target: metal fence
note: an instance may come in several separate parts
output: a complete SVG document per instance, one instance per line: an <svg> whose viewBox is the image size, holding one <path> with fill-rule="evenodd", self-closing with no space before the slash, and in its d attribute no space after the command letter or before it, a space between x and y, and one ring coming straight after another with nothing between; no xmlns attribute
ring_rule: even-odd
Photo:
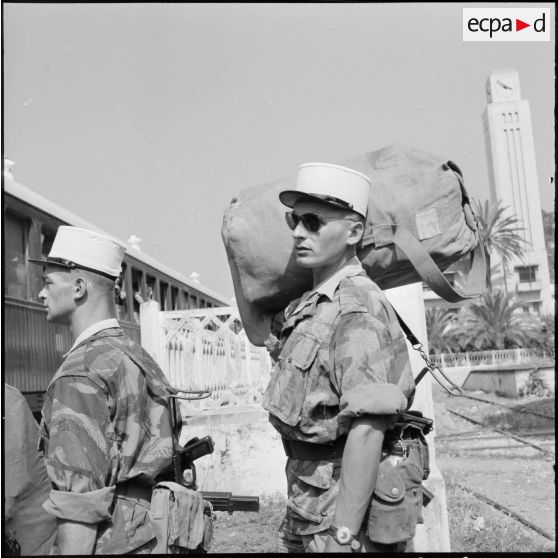
<svg viewBox="0 0 558 558"><path fill-rule="evenodd" d="M441 353L430 356L431 361L438 366L444 367L467 366L489 365L500 364L520 364L543 360L550 360L554 361L555 357L554 350L548 351L537 349L526 349L516 348L518 349L486 351L459 353Z"/></svg>

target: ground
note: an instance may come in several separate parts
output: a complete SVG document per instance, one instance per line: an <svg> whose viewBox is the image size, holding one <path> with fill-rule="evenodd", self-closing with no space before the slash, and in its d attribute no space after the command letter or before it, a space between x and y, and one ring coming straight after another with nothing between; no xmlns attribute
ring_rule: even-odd
<svg viewBox="0 0 558 558"><path fill-rule="evenodd" d="M489 538L498 547L476 548L485 551L552 551L555 547L554 542L485 504L480 504L476 498L458 488L455 484L460 484L509 508L551 536L555 538L555 476L553 466L556 460L553 453L547 454L491 431L450 413L448 409L454 410L500 429L511 429L515 435L528 440L546 450L554 452L554 420L516 411L520 408L554 416L554 398L537 398L514 400L480 392L468 393L473 396L497 401L517 409L511 410L465 398L451 397L437 387L433 389L435 412L439 438L436 445L437 463L443 474L449 495L461 492L459 497L474 502L480 516L471 519L471 523L477 522L477 535L484 534L488 536L490 530L487 520L484 527L478 517L492 517L492 521L503 522L516 532L524 535L525 541L511 541L509 532L498 540L491 532ZM452 540L452 550L469 550L466 534L458 533L462 526L454 526L455 535ZM451 438L445 436L466 431L475 431L468 435ZM458 516L458 512L448 496L448 505ZM537 437L530 436L538 431Z"/></svg>
<svg viewBox="0 0 558 558"><path fill-rule="evenodd" d="M514 511L549 535L555 538L555 511L554 456L505 438L450 413L448 409L452 409L501 429L515 428L514 434L526 438L535 431L553 433L527 438L544 449L554 451L554 420L510 410L465 398L451 397L434 385L433 391L436 432L436 461L445 479L451 544L451 550L455 552L554 552L555 543L522 523L495 509L464 490L461 485L494 500ZM218 514L216 534L212 552L244 553L249 552L274 552L277 529L283 517L285 501L283 493L261 497L261 513ZM499 401L507 405L525 408L554 416L554 398L533 398L514 401L481 392L469 394Z"/></svg>

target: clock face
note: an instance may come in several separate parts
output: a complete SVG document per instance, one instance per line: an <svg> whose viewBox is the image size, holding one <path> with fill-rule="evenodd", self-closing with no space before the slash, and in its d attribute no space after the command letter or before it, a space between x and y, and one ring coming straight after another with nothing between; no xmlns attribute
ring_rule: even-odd
<svg viewBox="0 0 558 558"><path fill-rule="evenodd" d="M496 74L491 76L490 85L490 95L493 102L512 100L520 100L518 82L516 75L512 74L504 74L500 75Z"/></svg>

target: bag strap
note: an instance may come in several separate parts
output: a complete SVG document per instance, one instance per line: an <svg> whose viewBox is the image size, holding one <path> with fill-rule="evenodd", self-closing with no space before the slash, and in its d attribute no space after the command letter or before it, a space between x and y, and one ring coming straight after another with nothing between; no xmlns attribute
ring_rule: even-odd
<svg viewBox="0 0 558 558"><path fill-rule="evenodd" d="M393 306L391 305L394 312L402 329L413 348L413 349L417 351L425 362L426 366L420 372L415 379L415 386L419 383L428 371L445 391L454 396L460 396L464 395L461 387L456 384L437 366L433 365L428 356L425 352L422 344L414 334L406 323L401 317ZM450 386L449 390L434 373L436 369Z"/></svg>
<svg viewBox="0 0 558 558"><path fill-rule="evenodd" d="M405 227L400 225L394 225L393 241L405 254L420 276L430 287L437 294L442 298L450 302L459 302L480 296L485 289L485 265L484 248L482 243L479 239L470 257L471 265L467 274L467 281L461 294L456 291L447 280L433 259L417 238Z"/></svg>

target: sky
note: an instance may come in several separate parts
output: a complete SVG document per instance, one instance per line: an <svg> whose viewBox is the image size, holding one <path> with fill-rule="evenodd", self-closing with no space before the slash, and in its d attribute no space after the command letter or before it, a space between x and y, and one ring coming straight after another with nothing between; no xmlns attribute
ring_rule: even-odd
<svg viewBox="0 0 558 558"><path fill-rule="evenodd" d="M485 82L491 70L511 67L519 72L522 97L530 102L542 208L554 209L554 157L555 33L548 42L462 42L462 8L488 5L467 3L190 4L19 4L3 2L3 154L15 162L14 179L122 240L138 235L143 251L183 274L199 273L201 283L228 298L234 294L221 233L223 215L232 198L246 187L297 174L298 165L309 161L336 162L395 143L404 143L455 161L463 172L468 193L481 200L488 199L488 175L481 115L486 105ZM532 3L491 3L497 7L533 7ZM554 4L542 3L537 7L550 7L554 22Z"/></svg>

